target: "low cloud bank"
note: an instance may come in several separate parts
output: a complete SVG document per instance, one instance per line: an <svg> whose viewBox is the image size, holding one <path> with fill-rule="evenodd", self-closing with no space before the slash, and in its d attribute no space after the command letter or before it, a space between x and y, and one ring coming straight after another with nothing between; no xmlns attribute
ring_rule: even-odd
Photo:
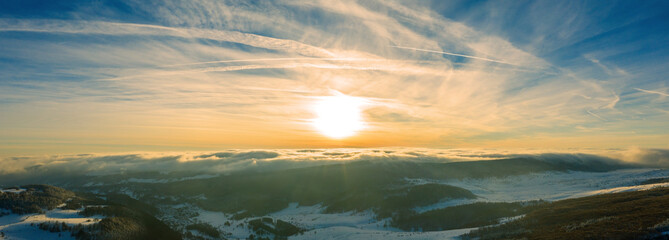
<svg viewBox="0 0 669 240"><path fill-rule="evenodd" d="M647 149L633 148L635 149L630 149L622 153L620 157L621 159L625 159L626 161L646 166L652 167L669 168L669 149Z"/></svg>
<svg viewBox="0 0 669 240"><path fill-rule="evenodd" d="M229 150L217 152L152 153L141 153L114 155L87 154L46 156L12 157L0 159L0 175L13 176L25 175L34 176L43 176L55 174L85 175L101 175L145 171L170 172L187 171L217 173L225 173L244 170L272 170L303 167L354 161L394 161L439 162L474 161L513 158L528 158L561 164L592 166L611 166L627 164L643 167L669 167L669 149L641 149L598 151L593 150L574 152L546 152L528 150L513 152L502 150L442 149L389 148L387 149L309 149L303 150L287 149L265 150Z"/></svg>

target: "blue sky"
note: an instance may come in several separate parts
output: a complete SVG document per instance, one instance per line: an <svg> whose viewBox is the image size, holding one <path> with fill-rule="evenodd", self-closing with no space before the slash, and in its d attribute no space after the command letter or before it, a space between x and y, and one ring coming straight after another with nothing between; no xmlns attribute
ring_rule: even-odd
<svg viewBox="0 0 669 240"><path fill-rule="evenodd" d="M213 150L223 148L417 147L574 148L668 148L669 130L669 46L669 4L665 1L264 1L230 2L200 0L196 1L0 1L0 151L8 155L40 153L193 150ZM347 139L331 139L314 129L314 104L326 97L343 95L359 99L365 128Z"/></svg>

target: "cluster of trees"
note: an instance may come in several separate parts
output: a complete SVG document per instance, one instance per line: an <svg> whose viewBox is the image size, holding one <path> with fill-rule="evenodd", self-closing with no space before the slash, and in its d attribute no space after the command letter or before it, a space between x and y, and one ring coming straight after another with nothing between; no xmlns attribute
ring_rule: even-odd
<svg viewBox="0 0 669 240"><path fill-rule="evenodd" d="M111 205L101 206L89 206L79 213L84 216L88 216L101 215L106 217L99 223L102 239L181 239L181 234L171 229L164 223L140 209L136 209L121 205L116 205L112 202Z"/></svg>
<svg viewBox="0 0 669 240"><path fill-rule="evenodd" d="M100 228L97 224L85 225L79 224L71 226L63 222L53 222L44 222L39 224L38 228L45 231L54 232L70 232L70 235L74 237L78 240L87 240L96 239L93 233Z"/></svg>
<svg viewBox="0 0 669 240"><path fill-rule="evenodd" d="M646 180L640 183L640 185L649 184L653 184L664 183L669 182L669 177L665 177L661 178L654 178Z"/></svg>
<svg viewBox="0 0 669 240"><path fill-rule="evenodd" d="M194 223L196 224L191 224L186 226L186 230L194 230L199 232L203 234L217 239L220 238L221 234L219 230L215 227L207 223Z"/></svg>
<svg viewBox="0 0 669 240"><path fill-rule="evenodd" d="M70 231L78 240L99 239L117 239L121 240L144 239L181 239L181 235L150 215L123 206L115 205L109 206L99 206L87 207L79 213L84 216L102 215L107 216L97 223L84 226L80 225L70 226L64 223L52 222L46 222L39 225L40 229L52 232Z"/></svg>
<svg viewBox="0 0 669 240"><path fill-rule="evenodd" d="M429 183L430 184L412 185L394 188L385 188L378 191L374 191L341 199L328 207L328 212L335 212L344 211L356 204L360 206L366 206L371 204L370 208L374 211L379 219L390 217L399 214L411 213L415 207L424 206L436 203L445 199L475 199L477 196L468 190L458 187L443 184Z"/></svg>
<svg viewBox="0 0 669 240"><path fill-rule="evenodd" d="M274 235L275 238L282 239L286 238L293 235L303 233L305 229L300 228L288 222L283 221L279 219L274 220L274 219L267 217L260 218L254 219L248 222L248 227L252 229L255 233L261 236L269 234Z"/></svg>
<svg viewBox="0 0 669 240"><path fill-rule="evenodd" d="M470 204L461 205L434 210L418 214L413 213L399 214L393 216L391 225L406 231L435 231L475 227L496 224L500 218L518 216L526 213L536 208L544 203L543 201L533 201L531 202L516 202L512 203L496 202L481 202Z"/></svg>
<svg viewBox="0 0 669 240"><path fill-rule="evenodd" d="M86 207L80 214L85 216L102 215L107 217L103 218L100 222L84 226L80 225L70 226L64 223L52 222L47 222L39 224L40 229L52 232L68 231L78 240L101 239L129 240L138 239L181 239L181 235L168 227L158 220L149 215L121 206L114 205L112 206L104 206Z"/></svg>
<svg viewBox="0 0 669 240"><path fill-rule="evenodd" d="M251 240L272 240L269 237L265 236L257 236L253 234L250 234L248 238L246 239Z"/></svg>
<svg viewBox="0 0 669 240"><path fill-rule="evenodd" d="M113 217L114 216L121 216L133 218L139 217L140 213L131 209L118 205L110 205L106 206L86 206L83 210L79 212L80 215L89 217L92 216L97 215Z"/></svg>
<svg viewBox="0 0 669 240"><path fill-rule="evenodd" d="M5 192L0 192L0 208L8 209L17 214L42 213L44 208L50 210L55 208L62 203L75 196L73 193L64 189L47 185L27 185L21 187L27 190L25 191L17 193Z"/></svg>
<svg viewBox="0 0 669 240"><path fill-rule="evenodd" d="M142 224L136 220L131 218L125 217L109 217L102 220L99 224L100 230L98 234L101 237L98 239L117 239L121 240L144 239L151 239L151 236L149 234L149 230Z"/></svg>

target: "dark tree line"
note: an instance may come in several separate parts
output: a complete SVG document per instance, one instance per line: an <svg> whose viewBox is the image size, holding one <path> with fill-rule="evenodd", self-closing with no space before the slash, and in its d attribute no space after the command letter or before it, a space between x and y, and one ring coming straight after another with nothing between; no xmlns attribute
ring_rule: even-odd
<svg viewBox="0 0 669 240"><path fill-rule="evenodd" d="M50 210L55 208L69 199L75 196L74 193L61 188L45 185L27 185L21 187L27 190L19 193L4 192L0 192L0 208L7 209L16 214L42 213L44 209Z"/></svg>

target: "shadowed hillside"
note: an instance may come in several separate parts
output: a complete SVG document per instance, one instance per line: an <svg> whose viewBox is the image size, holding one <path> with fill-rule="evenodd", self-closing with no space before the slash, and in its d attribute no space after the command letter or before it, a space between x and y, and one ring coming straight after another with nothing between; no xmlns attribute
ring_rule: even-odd
<svg viewBox="0 0 669 240"><path fill-rule="evenodd" d="M100 222L84 225L75 225L49 220L38 224L39 229L51 232L68 232L77 239L83 240L90 239L181 239L181 236L151 214L154 209L133 199L127 199L113 196L104 200L89 194L76 194L62 188L46 185L26 185L0 191L0 209L6 209L15 214L43 214L48 211L54 210L77 210L80 217L102 216ZM122 200L117 203L114 199Z"/></svg>
<svg viewBox="0 0 669 240"><path fill-rule="evenodd" d="M564 200L542 205L529 212L522 219L497 226L482 228L465 235L465 239L667 239L667 232L669 232L669 188L658 188L652 190L607 194L581 198Z"/></svg>

